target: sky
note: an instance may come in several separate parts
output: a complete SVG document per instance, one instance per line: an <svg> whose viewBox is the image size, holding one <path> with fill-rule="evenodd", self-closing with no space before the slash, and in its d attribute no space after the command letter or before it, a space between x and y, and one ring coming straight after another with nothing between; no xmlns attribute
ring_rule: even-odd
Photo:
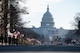
<svg viewBox="0 0 80 53"><path fill-rule="evenodd" d="M54 28L55 27L58 28L63 27L65 29L72 29L73 27L72 28L72 23L74 20L74 18L79 11L80 13L80 0L26 0L24 4L22 5L25 6L29 9L27 9L29 13L28 15L26 14L27 15L22 15L23 21L28 22L23 26L28 27L36 26L35 27L37 28L41 26L41 24L42 18L47 9L47 5L49 5L49 9L50 13L54 16L53 17L55 24Z"/></svg>

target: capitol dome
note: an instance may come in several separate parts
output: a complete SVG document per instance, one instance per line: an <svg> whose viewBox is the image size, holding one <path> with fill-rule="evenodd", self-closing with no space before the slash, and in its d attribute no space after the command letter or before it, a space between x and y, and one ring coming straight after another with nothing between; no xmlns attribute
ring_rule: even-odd
<svg viewBox="0 0 80 53"><path fill-rule="evenodd" d="M53 27L54 25L52 14L49 12L49 6L47 6L47 12L45 13L44 14L42 18L41 27Z"/></svg>
<svg viewBox="0 0 80 53"><path fill-rule="evenodd" d="M47 12L43 15L42 21L45 22L51 22L52 21L53 23L53 18L51 13L49 12L49 8L47 8Z"/></svg>

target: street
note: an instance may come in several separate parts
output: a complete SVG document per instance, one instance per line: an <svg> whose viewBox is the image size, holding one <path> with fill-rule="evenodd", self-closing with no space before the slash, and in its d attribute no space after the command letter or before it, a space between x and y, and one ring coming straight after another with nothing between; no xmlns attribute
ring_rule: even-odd
<svg viewBox="0 0 80 53"><path fill-rule="evenodd" d="M80 51L80 46L61 46L57 45L59 46L49 45L42 45L30 46L25 46L27 45L21 46L22 45L18 46L14 46L10 45L12 46L0 46L0 50L1 52L6 51L12 51L10 52L15 51Z"/></svg>

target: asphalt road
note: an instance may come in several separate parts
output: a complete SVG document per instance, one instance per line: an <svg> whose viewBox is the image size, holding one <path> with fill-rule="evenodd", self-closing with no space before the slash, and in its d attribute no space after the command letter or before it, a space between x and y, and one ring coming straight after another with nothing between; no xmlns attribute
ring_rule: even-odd
<svg viewBox="0 0 80 53"><path fill-rule="evenodd" d="M38 45L34 46L0 46L0 50L1 52L12 51L80 51L80 46L60 46L48 45L44 45L36 46Z"/></svg>

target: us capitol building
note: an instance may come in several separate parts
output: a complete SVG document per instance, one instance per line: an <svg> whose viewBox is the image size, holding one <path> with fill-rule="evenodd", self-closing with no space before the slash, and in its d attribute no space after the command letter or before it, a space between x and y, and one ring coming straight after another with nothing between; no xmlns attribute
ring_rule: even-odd
<svg viewBox="0 0 80 53"><path fill-rule="evenodd" d="M50 41L56 37L59 36L57 37L65 38L65 36L68 32L69 31L62 28L58 29L54 27L54 23L55 25L53 17L49 10L49 6L47 6L47 10L44 14L42 18L41 25L39 28L34 28L36 27L31 28L31 29L42 36L43 36L45 41Z"/></svg>

